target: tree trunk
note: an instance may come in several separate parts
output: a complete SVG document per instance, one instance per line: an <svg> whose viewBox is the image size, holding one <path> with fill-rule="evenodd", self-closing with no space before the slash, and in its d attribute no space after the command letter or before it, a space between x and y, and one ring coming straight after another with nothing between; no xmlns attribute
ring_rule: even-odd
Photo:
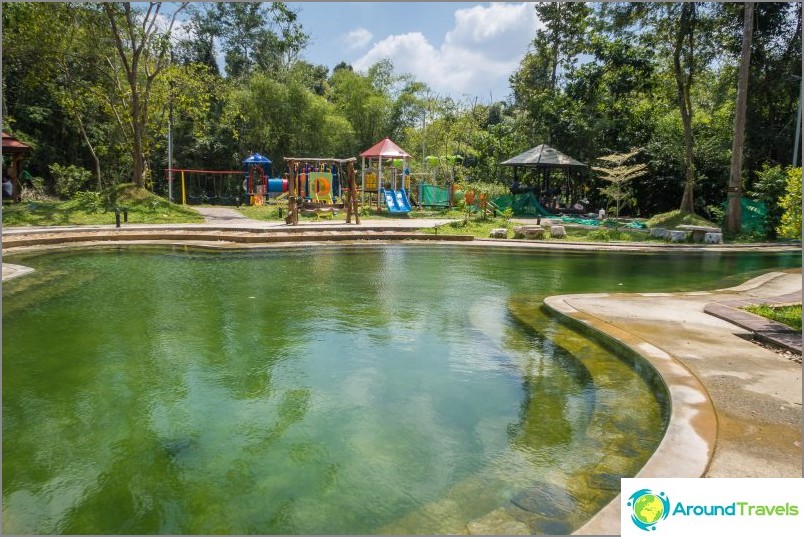
<svg viewBox="0 0 804 537"><path fill-rule="evenodd" d="M685 186L680 207L681 213L694 213L694 192L695 178L692 123L693 113L690 97L690 89L692 81L693 65L693 39L695 7L693 3L683 3L681 10L681 16L673 54L674 71L677 84L679 108L683 125L684 135ZM685 44L687 40L688 50L686 59L688 71L685 73L681 63L681 55Z"/></svg>
<svg viewBox="0 0 804 537"><path fill-rule="evenodd" d="M79 130L80 130L82 137L90 152L95 165L98 192L102 192L102 188L101 169L99 159L95 151L93 146L90 141L87 134L82 121L79 115L78 120Z"/></svg>
<svg viewBox="0 0 804 537"><path fill-rule="evenodd" d="M753 18L754 4L747 1L744 5L744 23L742 41L742 45L735 116L730 177L727 191L728 205L727 230L731 233L739 233L741 229L741 205L740 201L742 180L742 167L746 117L747 97L750 67L750 59L753 25Z"/></svg>

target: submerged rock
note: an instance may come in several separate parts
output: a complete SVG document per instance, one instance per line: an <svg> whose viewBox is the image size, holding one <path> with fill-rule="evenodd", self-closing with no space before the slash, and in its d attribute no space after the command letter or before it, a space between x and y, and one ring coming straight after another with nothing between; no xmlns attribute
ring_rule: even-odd
<svg viewBox="0 0 804 537"><path fill-rule="evenodd" d="M512 498L511 502L518 507L526 511L552 518L563 518L575 509L575 503L571 495L565 490L560 487L546 483L540 483L519 493Z"/></svg>

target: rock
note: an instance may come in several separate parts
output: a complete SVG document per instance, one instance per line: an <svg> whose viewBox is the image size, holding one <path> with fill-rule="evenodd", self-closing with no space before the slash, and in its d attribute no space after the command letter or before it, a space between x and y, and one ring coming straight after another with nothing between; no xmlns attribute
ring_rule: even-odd
<svg viewBox="0 0 804 537"><path fill-rule="evenodd" d="M657 227L655 228L651 228L650 231L650 236L654 238L665 238L666 232L667 231L665 228Z"/></svg>
<svg viewBox="0 0 804 537"><path fill-rule="evenodd" d="M723 237L721 233L706 232L704 238L704 243L709 244L723 244Z"/></svg>
<svg viewBox="0 0 804 537"><path fill-rule="evenodd" d="M591 488L613 491L620 491L621 485L621 480L622 476L618 474L604 473L599 473L588 476L588 483Z"/></svg>
<svg viewBox="0 0 804 537"><path fill-rule="evenodd" d="M518 226L514 228L514 238L519 239L542 239L544 234L544 230L542 227L530 226Z"/></svg>
<svg viewBox="0 0 804 537"><path fill-rule="evenodd" d="M496 228L491 230L490 234L490 238L503 238L503 239L507 238L507 228Z"/></svg>
<svg viewBox="0 0 804 537"><path fill-rule="evenodd" d="M511 499L512 503L521 509L547 517L552 518L560 518L565 516L574 509L575 505L571 495L562 488L548 483L539 483L539 484L519 493Z"/></svg>
<svg viewBox="0 0 804 537"><path fill-rule="evenodd" d="M483 517L470 522L467 527L469 533L475 535L530 535L531 532L527 525L514 519L503 509L498 509L489 513Z"/></svg>
<svg viewBox="0 0 804 537"><path fill-rule="evenodd" d="M682 242L686 241L688 234L687 232L683 231L672 230L669 234L669 238L671 242Z"/></svg>
<svg viewBox="0 0 804 537"><path fill-rule="evenodd" d="M551 237L556 238L562 238L566 237L566 231L564 226L558 225L553 225L550 229Z"/></svg>

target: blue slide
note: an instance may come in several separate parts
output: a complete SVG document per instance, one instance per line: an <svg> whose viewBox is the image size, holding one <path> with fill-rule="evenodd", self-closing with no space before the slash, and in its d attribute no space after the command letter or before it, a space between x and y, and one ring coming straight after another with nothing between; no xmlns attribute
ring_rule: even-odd
<svg viewBox="0 0 804 537"><path fill-rule="evenodd" d="M411 211L411 207L410 205L408 196L404 188L395 192L397 205L403 210L401 211L406 213Z"/></svg>
<svg viewBox="0 0 804 537"><path fill-rule="evenodd" d="M408 213L411 209L405 192L403 188L401 191L387 190L383 190L385 202L389 212L392 213Z"/></svg>

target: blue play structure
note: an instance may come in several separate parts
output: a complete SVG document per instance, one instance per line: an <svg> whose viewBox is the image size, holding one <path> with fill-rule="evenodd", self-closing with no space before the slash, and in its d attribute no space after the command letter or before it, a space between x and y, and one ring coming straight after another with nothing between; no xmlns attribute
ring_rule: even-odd
<svg viewBox="0 0 804 537"><path fill-rule="evenodd" d="M391 213L407 213L411 211L411 208L406 190L403 188L398 190L383 190L384 198L387 209Z"/></svg>

